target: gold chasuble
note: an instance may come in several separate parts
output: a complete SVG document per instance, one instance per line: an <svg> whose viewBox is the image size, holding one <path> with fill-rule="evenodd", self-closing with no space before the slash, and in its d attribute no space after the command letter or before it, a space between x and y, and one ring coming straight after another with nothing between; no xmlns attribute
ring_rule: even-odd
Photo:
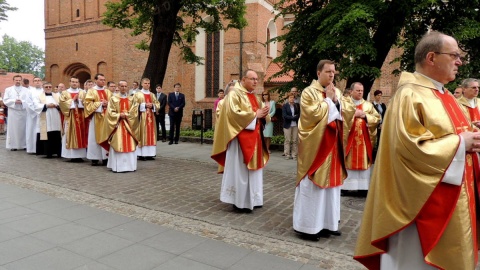
<svg viewBox="0 0 480 270"><path fill-rule="evenodd" d="M145 112L139 112L141 118L137 132L137 137L139 140L138 145L139 147L148 146L156 146L157 139L156 136L157 136L155 116L153 110L147 107ZM134 101L138 104L145 103L152 103L155 108L155 111L158 111L160 107L160 104L153 93L145 94L141 91L137 91L134 96L136 100Z"/></svg>
<svg viewBox="0 0 480 270"><path fill-rule="evenodd" d="M136 132L139 123L138 112L138 106L133 96L121 97L114 95L110 100L107 109L104 125L105 131L103 135L101 146L108 151L111 146L115 152L123 153L134 152L138 143L138 140L136 136ZM120 118L121 113L125 113L126 118Z"/></svg>
<svg viewBox="0 0 480 270"><path fill-rule="evenodd" d="M298 151L300 157L297 162L297 173L296 184L297 186L306 175L317 186L321 188L328 188L340 186L347 175L344 162L343 135L342 121L336 119L328 124L329 107L325 100L325 90L317 80L313 80L310 86L304 89L300 101L300 118L298 123L299 137L299 142ZM353 104L341 101L343 121L352 121L355 111ZM335 89L338 101L340 102L342 94L339 89Z"/></svg>
<svg viewBox="0 0 480 270"><path fill-rule="evenodd" d="M463 96L461 98L457 100L462 106L462 107L470 122L473 122L480 121L480 109L478 105L479 103L479 99L474 97L473 101L474 105L472 106L469 101L468 99Z"/></svg>
<svg viewBox="0 0 480 270"><path fill-rule="evenodd" d="M249 93L241 84L237 83L233 91L231 91L225 96L221 112L218 116L217 121L211 157L219 164L218 172L222 174L225 163L226 152L229 144L234 138L237 138L244 157L244 162L249 170L257 170L263 168L268 161L269 155L261 136L262 129L260 119L258 119L254 130L247 130L246 127L256 118L256 111L262 107L262 101L253 92Z"/></svg>
<svg viewBox="0 0 480 270"><path fill-rule="evenodd" d="M99 145L102 141L101 140L104 136L103 131L104 123L104 119L106 111L106 108L103 108L101 113L95 112L102 105L102 101L104 100L108 101L112 95L111 91L107 89L102 90L98 90L93 88L88 91L84 100L84 111L85 117L87 121L86 126L86 130L88 130L88 124L90 120L94 117L95 121L95 129L96 141Z"/></svg>
<svg viewBox="0 0 480 270"><path fill-rule="evenodd" d="M71 93L66 90L60 94L59 102L59 106L62 113L64 117L64 122L66 141L66 149L75 149L86 148L88 143L88 139L87 132L88 127L85 124L84 108L78 108L77 104L74 109L70 109L74 98L78 95L78 99L84 100L86 93L84 90L81 90L77 93Z"/></svg>
<svg viewBox="0 0 480 270"><path fill-rule="evenodd" d="M472 130L469 122L456 100L447 90L443 95L429 79L421 75L404 72L399 79L398 90L392 99L383 124L379 149L372 177L356 248L354 258L370 269L380 269L380 255L388 251L388 241L390 237L415 222L423 253L426 263L441 269L474 269L477 261L477 255L475 199L472 156L476 153L466 153L462 184L458 186L441 182L457 151L460 141L460 133L467 130ZM410 248L404 246L398 248Z"/></svg>
<svg viewBox="0 0 480 270"><path fill-rule="evenodd" d="M350 170L367 170L371 165L373 160L372 157L373 147L376 143L377 127L380 122L381 118L377 111L374 109L373 104L362 99L355 108L361 110L366 113L366 118L355 118L348 122L344 120L344 130L347 136L346 138L345 163L346 168Z"/></svg>

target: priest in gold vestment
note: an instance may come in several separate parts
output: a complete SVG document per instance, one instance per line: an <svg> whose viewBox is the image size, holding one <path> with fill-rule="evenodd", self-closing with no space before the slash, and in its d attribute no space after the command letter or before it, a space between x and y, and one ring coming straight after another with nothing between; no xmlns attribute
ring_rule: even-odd
<svg viewBox="0 0 480 270"><path fill-rule="evenodd" d="M342 186L342 190L356 191L361 190L368 190L370 181L371 171L373 160L373 149L376 144L377 132L377 128L381 119L380 115L374 108L372 103L363 99L364 86L359 82L354 82L351 86L351 99L356 107L355 118L350 121L344 121L344 135L345 157L345 163L348 176L345 180Z"/></svg>
<svg viewBox="0 0 480 270"><path fill-rule="evenodd" d="M262 128L261 118L268 117L269 105L262 107L262 102L254 92L259 78L254 70L247 70L243 75L241 82L236 84L234 89L229 92L225 97L217 120L211 157L219 164L219 172L223 173L220 198L222 202L232 204L234 209L239 212L251 212L254 208L263 206L263 169L268 160L269 156L261 136Z"/></svg>
<svg viewBox="0 0 480 270"><path fill-rule="evenodd" d="M478 128L480 127L480 114L479 99L477 98L479 91L479 82L477 79L469 78L463 80L461 86L462 91L463 89L463 94L459 99L458 97L458 102L462 105L465 113L474 126Z"/></svg>
<svg viewBox="0 0 480 270"><path fill-rule="evenodd" d="M160 108L160 104L156 97L157 96L150 91L150 81L147 77L141 80L142 89L134 94L135 99L137 104L139 104L140 123L139 124L137 137L139 141L136 151L137 155L140 160L153 160L156 155L157 131L155 116L155 114Z"/></svg>
<svg viewBox="0 0 480 270"><path fill-rule="evenodd" d="M137 157L135 152L138 141L136 137L136 131L139 123L138 114L138 105L133 96L128 96L128 87L127 82L122 80L118 83L120 90L119 95L114 95L110 98L105 119L104 131L101 145L109 151L107 167L114 172L125 172L136 171L137 167Z"/></svg>
<svg viewBox="0 0 480 270"><path fill-rule="evenodd" d="M96 166L100 165L100 161L102 161L102 165L107 166L107 153L105 149L100 146L101 140L104 136L104 118L109 100L112 95L111 91L105 88L105 76L102 74L96 74L95 77L96 82L94 87L88 90L84 102L84 111L85 117L88 123L88 137L87 158L92 160L92 166Z"/></svg>
<svg viewBox="0 0 480 270"><path fill-rule="evenodd" d="M403 72L400 77L397 90L390 103L383 126L378 154L372 176L370 188L357 241L354 258L370 269L474 269L477 263L476 208L473 171L475 165L471 158L480 150L480 132L472 132L472 126L453 96L442 86L455 79L458 68L462 64L459 48L455 38L433 31L426 34L419 42L415 50L416 73Z"/></svg>
<svg viewBox="0 0 480 270"><path fill-rule="evenodd" d="M71 159L72 162L83 162L83 158L86 158L86 151L88 140L85 122L83 101L86 95L85 91L79 88L79 78L73 75L70 79L70 88L60 93L59 106L64 117L62 143L62 157Z"/></svg>
<svg viewBox="0 0 480 270"><path fill-rule="evenodd" d="M299 141L296 184L293 214L293 228L303 238L311 240L317 240L321 237L328 237L332 235L340 235L339 227L340 215L340 188L347 175L344 163L342 121L349 121L353 118L355 110L352 104L341 102L342 93L333 84L335 69L334 61L322 60L317 64L317 72L318 80L313 80L310 86L303 90L300 100L300 118L298 123ZM342 117L342 106L344 112Z"/></svg>

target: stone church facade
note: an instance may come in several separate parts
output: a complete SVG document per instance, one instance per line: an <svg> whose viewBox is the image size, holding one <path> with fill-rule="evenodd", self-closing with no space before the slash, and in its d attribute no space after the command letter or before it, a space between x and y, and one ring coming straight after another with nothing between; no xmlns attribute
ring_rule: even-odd
<svg viewBox="0 0 480 270"><path fill-rule="evenodd" d="M191 112L195 109L212 109L218 90L223 89L228 82L239 79L241 70L250 69L257 71L260 79L257 93L259 93L289 79L284 77L269 83L263 83L278 67L270 63L282 50L281 44L266 44L268 39L282 34L283 26L289 22L292 18L280 18L274 21L275 13L273 6L276 0L246 0L247 9L246 16L249 25L243 30L232 29L208 35L201 29L193 48L196 54L206 59L204 65L187 64L181 59L179 49L173 46L170 55L163 87L165 93L173 91L173 85L178 82L182 84L182 91L186 96L186 105L183 126L191 126ZM56 84L63 82L68 86L68 79L73 75L79 77L82 83L88 79L93 78L96 73L104 73L108 81L117 82L122 79L127 80L130 86L133 81L140 81L149 53L136 49L134 45L140 41L140 37L131 37L128 30L113 29L101 23L102 15L106 10L105 3L109 0L45 0L45 29L46 47L45 54L46 80ZM397 84L394 77L389 76L375 82L374 89L383 89L385 98L389 98L393 84Z"/></svg>

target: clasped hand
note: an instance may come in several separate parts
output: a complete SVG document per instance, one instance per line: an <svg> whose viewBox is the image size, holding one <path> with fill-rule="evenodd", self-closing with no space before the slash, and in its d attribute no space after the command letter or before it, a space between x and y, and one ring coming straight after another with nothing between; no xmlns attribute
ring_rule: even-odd
<svg viewBox="0 0 480 270"><path fill-rule="evenodd" d="M470 132L466 131L468 132L463 132L459 135L462 136L465 142L465 148L467 152L480 152L480 132Z"/></svg>
<svg viewBox="0 0 480 270"><path fill-rule="evenodd" d="M268 105L256 111L256 117L259 118L264 118L268 113L270 109L270 108Z"/></svg>

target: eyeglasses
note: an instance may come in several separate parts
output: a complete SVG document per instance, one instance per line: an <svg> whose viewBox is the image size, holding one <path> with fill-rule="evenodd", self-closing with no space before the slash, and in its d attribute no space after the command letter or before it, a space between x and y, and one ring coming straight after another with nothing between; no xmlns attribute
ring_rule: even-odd
<svg viewBox="0 0 480 270"><path fill-rule="evenodd" d="M480 87L478 86L472 86L467 88L476 89L480 89Z"/></svg>
<svg viewBox="0 0 480 270"><path fill-rule="evenodd" d="M260 79L256 78L247 78L250 80L254 81L258 81Z"/></svg>
<svg viewBox="0 0 480 270"><path fill-rule="evenodd" d="M52 86L44 86L44 88L52 88Z"/></svg>
<svg viewBox="0 0 480 270"><path fill-rule="evenodd" d="M270 94L262 94L262 96L268 96Z"/></svg>
<svg viewBox="0 0 480 270"><path fill-rule="evenodd" d="M466 59L463 57L458 53L453 53L439 52L435 52L433 53L439 54L443 54L448 55L454 59L454 60L458 60L463 61Z"/></svg>

